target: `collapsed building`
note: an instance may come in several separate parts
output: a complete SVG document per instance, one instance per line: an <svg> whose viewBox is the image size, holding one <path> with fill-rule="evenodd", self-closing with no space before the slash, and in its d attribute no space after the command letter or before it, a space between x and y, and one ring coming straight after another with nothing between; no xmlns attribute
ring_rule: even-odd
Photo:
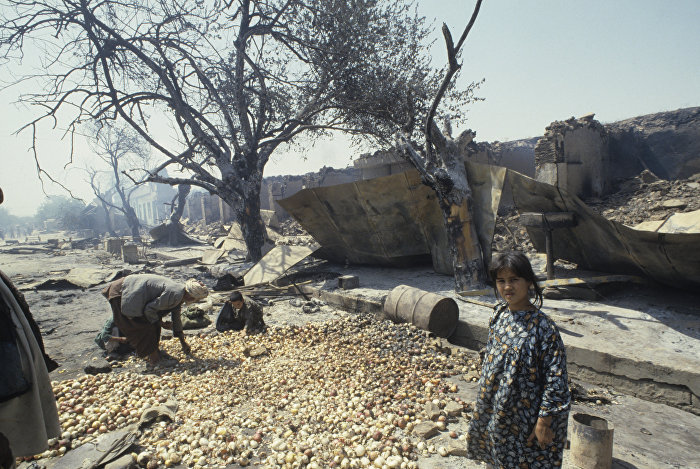
<svg viewBox="0 0 700 469"><path fill-rule="evenodd" d="M463 149L465 161L501 166L546 183L565 189L571 194L585 200L603 197L616 191L622 182L646 170L664 180L684 179L700 172L700 106L637 117L604 125L594 119L594 114L551 123L543 136L506 142L472 142ZM398 174L413 168L411 164L393 151L382 150L356 158L351 167L339 169L325 167L318 171L296 176L277 176L263 178L261 190L261 209L275 212L277 220L286 220L290 215L276 201L290 197L302 189L325 187ZM191 222L205 220L207 224L216 221L227 222L234 220L230 208L217 196L194 191L189 197L184 215ZM506 184L502 198L501 211L513 206L510 188Z"/></svg>
<svg viewBox="0 0 700 469"><path fill-rule="evenodd" d="M697 260L688 246L700 246L700 234L684 228L682 233L636 230L606 219L588 208L580 199L596 199L614 192L622 181L652 169L682 177L693 171L699 163L700 107L633 119L605 127L591 115L551 124L533 146L534 139L506 144L469 144L463 150L474 198L476 224L485 260L489 259L497 212L514 205L520 213L568 212L578 222L557 232L550 255L576 263L582 268L595 271L641 275L653 278L663 283L691 288L700 284ZM337 262L401 266L431 259L436 272L451 273L451 264L446 236L434 193L421 183L418 173L396 155L389 152L379 152L356 161L361 180L328 187L309 188L277 202L288 212L323 246L319 254ZM545 230L528 227L528 234L537 250L545 252ZM654 122L654 128L640 127L639 122ZM515 170L534 173L534 180ZM529 160L529 148L533 149L533 159Z"/></svg>

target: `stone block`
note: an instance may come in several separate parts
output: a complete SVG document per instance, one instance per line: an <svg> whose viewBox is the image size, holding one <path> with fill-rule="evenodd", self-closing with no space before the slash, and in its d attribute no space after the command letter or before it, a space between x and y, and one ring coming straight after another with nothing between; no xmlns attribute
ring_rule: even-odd
<svg viewBox="0 0 700 469"><path fill-rule="evenodd" d="M426 417L431 420L435 420L436 419L440 416L441 412L440 407L436 404L431 401L426 404L425 411Z"/></svg>
<svg viewBox="0 0 700 469"><path fill-rule="evenodd" d="M463 457L467 457L467 451L466 442L461 441L457 440L449 440L447 447L447 454L453 456Z"/></svg>
<svg viewBox="0 0 700 469"><path fill-rule="evenodd" d="M268 350L266 347L262 346L248 347L248 346L243 349L244 356L248 357L255 358L268 354Z"/></svg>
<svg viewBox="0 0 700 469"><path fill-rule="evenodd" d="M121 255L123 243L123 240L120 238L107 238L104 243L105 250L111 254L116 255Z"/></svg>
<svg viewBox="0 0 700 469"><path fill-rule="evenodd" d="M122 456L116 460L105 465L105 469L129 469L134 467L138 467L138 466L130 454L125 454L127 455Z"/></svg>
<svg viewBox="0 0 700 469"><path fill-rule="evenodd" d="M458 416L462 413L463 409L462 405L454 401L449 401L451 402L448 402L444 409L446 413L449 417L453 417Z"/></svg>
<svg viewBox="0 0 700 469"><path fill-rule="evenodd" d="M672 209L682 209L686 208L688 204L687 201L679 199L670 199L670 200L663 201L661 205L665 208Z"/></svg>
<svg viewBox="0 0 700 469"><path fill-rule="evenodd" d="M338 277L338 287L345 290L353 289L359 287L359 277L351 275L346 275Z"/></svg>
<svg viewBox="0 0 700 469"><path fill-rule="evenodd" d="M420 438L427 439L431 438L439 433L439 429L436 423L431 421L425 421L416 425L413 430L413 433Z"/></svg>
<svg viewBox="0 0 700 469"><path fill-rule="evenodd" d="M121 250L122 254L123 261L130 264L138 262L138 246L134 244L130 244L128 245L123 245Z"/></svg>

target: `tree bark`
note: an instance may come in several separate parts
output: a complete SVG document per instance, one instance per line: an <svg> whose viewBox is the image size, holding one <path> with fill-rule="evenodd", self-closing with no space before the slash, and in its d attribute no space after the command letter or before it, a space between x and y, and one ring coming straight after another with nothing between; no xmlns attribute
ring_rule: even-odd
<svg viewBox="0 0 700 469"><path fill-rule="evenodd" d="M167 223L168 231L168 244L171 246L176 246L181 244L181 234L183 230L180 220L185 209L186 199L190 192L192 186L185 184L178 184L178 193L174 199L173 197L171 213L169 217L169 223Z"/></svg>
<svg viewBox="0 0 700 469"><path fill-rule="evenodd" d="M140 232L140 223L136 214L132 207L126 203L124 203L124 211L126 218L127 222L132 232L132 236L135 241L141 241Z"/></svg>
<svg viewBox="0 0 700 469"><path fill-rule="evenodd" d="M446 138L439 147L438 151L444 166L435 172L435 189L438 195L447 233L449 245L452 256L456 291L464 291L468 289L477 289L485 287L487 281L482 252L473 216L473 204L466 169L463 158L456 142L450 138Z"/></svg>
<svg viewBox="0 0 700 469"><path fill-rule="evenodd" d="M186 203L186 199L189 194L191 190L191 186L184 184L178 184L178 192L177 197L173 199L173 203L171 213L169 218L172 223L180 224L179 223L184 211Z"/></svg>
<svg viewBox="0 0 700 469"><path fill-rule="evenodd" d="M220 190L218 194L232 209L240 226L248 251L249 258L254 262L258 262L262 257L262 251L266 238L266 230L260 214L260 198L261 178L257 178L253 176L244 184L244 198L230 190Z"/></svg>
<svg viewBox="0 0 700 469"><path fill-rule="evenodd" d="M106 228L111 237L115 237L117 236L115 231L114 230L109 210L107 206L104 201L100 200L102 206L105 214L105 220Z"/></svg>
<svg viewBox="0 0 700 469"><path fill-rule="evenodd" d="M460 200L441 205L447 233L449 246L453 261L455 288L458 292L467 290L484 288L487 281L481 249L473 219L473 210L471 201L469 197L464 197Z"/></svg>

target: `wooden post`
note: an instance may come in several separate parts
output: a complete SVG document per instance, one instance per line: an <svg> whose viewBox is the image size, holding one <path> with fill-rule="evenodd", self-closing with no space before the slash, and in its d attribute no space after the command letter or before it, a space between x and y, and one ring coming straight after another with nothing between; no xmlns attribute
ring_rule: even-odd
<svg viewBox="0 0 700 469"><path fill-rule="evenodd" d="M520 223L529 228L543 229L545 236L545 245L547 273L547 279L552 280L555 278L554 273L554 263L556 259L553 250L553 229L571 227L576 225L575 216L573 212L549 212L545 213L531 212L525 212L520 215Z"/></svg>

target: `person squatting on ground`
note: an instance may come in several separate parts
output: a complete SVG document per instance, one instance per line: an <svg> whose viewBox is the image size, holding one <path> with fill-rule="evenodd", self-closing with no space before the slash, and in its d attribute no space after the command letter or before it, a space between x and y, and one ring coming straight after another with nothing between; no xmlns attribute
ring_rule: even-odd
<svg viewBox="0 0 700 469"><path fill-rule="evenodd" d="M187 280L184 286L180 283L165 277L152 274L135 274L112 282L101 292L109 301L112 310L114 322L131 346L135 348L138 356L148 359L149 363L154 364L160 360L159 344L161 327L172 328L174 336L179 339L184 353L189 355L191 347L185 342L181 318L181 305L201 300L209 294L206 285L194 279ZM161 320L170 312L172 322Z"/></svg>
<svg viewBox="0 0 700 469"><path fill-rule="evenodd" d="M0 468L9 469L15 466L14 457L30 456L46 451L48 438L58 437L61 432L56 404L48 373L58 367L57 363L46 355L40 331L23 296L4 273L0 270ZM0 189L0 204L3 200L3 193Z"/></svg>
<svg viewBox="0 0 700 469"><path fill-rule="evenodd" d="M216 329L221 332L229 330L234 330L239 331L245 329L246 334L250 335L262 333L266 332L266 326L263 319L263 309L261 305L254 301L248 298L244 298L240 292L234 291L230 296L229 300L225 302L217 318L216 325Z"/></svg>
<svg viewBox="0 0 700 469"><path fill-rule="evenodd" d="M507 252L496 258L490 270L497 294L504 300L495 307L489 326L489 333L483 361L477 398L467 434L467 451L470 458L480 460L499 468L542 468L561 467L566 438L570 399L564 346L555 323L541 311L542 295L529 261L522 252ZM534 301L529 295L534 289Z"/></svg>

